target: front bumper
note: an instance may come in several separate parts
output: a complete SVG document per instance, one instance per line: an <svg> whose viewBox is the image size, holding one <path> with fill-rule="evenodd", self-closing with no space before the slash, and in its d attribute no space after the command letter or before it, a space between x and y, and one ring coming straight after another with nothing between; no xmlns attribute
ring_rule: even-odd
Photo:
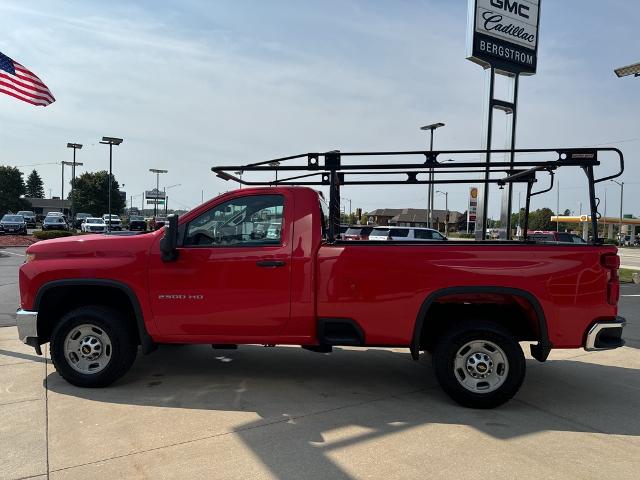
<svg viewBox="0 0 640 480"><path fill-rule="evenodd" d="M18 335L21 341L26 344L33 347L36 351L37 354L42 355L40 344L37 332L37 312L28 311L21 309L19 309L16 314L18 331Z"/></svg>
<svg viewBox="0 0 640 480"><path fill-rule="evenodd" d="M587 333L585 341L584 349L588 351L608 350L621 347L626 343L622 337L622 331L626 324L626 320L621 317L616 317L615 321L603 322L598 322L592 325Z"/></svg>

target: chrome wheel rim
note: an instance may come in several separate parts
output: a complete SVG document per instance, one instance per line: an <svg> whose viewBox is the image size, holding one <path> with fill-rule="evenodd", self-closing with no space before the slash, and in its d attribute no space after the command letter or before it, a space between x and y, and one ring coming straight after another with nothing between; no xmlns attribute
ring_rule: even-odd
<svg viewBox="0 0 640 480"><path fill-rule="evenodd" d="M454 374L458 382L466 389L472 392L485 394L490 393L500 388L508 376L509 366L506 354L498 345L490 341L482 340L474 340L463 345L456 354L454 362Z"/></svg>
<svg viewBox="0 0 640 480"><path fill-rule="evenodd" d="M88 324L82 324L71 329L65 338L64 347L64 351L65 357L69 365L75 370L84 374L95 374L103 370L108 364L112 355L112 345L109 337L104 330L94 325Z"/></svg>

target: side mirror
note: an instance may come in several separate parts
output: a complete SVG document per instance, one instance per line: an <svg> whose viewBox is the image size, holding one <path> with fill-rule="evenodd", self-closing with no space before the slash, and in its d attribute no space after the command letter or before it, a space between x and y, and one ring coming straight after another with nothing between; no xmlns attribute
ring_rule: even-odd
<svg viewBox="0 0 640 480"><path fill-rule="evenodd" d="M178 237L178 215L173 214L168 216L168 220L165 227L165 231L164 235L160 241L160 249L162 260L165 262L172 262L178 260L179 253L177 249Z"/></svg>

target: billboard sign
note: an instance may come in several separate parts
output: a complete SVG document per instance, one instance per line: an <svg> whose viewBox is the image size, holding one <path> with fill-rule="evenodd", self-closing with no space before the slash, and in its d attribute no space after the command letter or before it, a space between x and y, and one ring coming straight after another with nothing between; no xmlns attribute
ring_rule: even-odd
<svg viewBox="0 0 640 480"><path fill-rule="evenodd" d="M165 192L155 188L153 190L145 192L145 198L148 199L164 199L165 197Z"/></svg>
<svg viewBox="0 0 640 480"><path fill-rule="evenodd" d="M468 0L467 58L481 65L486 68L491 66L498 70L510 73L517 73L525 75L536 74L540 9L540 0Z"/></svg>

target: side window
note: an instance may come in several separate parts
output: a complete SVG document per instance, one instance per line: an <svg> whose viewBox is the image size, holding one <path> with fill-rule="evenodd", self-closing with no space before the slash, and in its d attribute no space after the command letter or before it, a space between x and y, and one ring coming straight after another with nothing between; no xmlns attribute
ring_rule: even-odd
<svg viewBox="0 0 640 480"><path fill-rule="evenodd" d="M418 230L414 230L414 232L415 238L420 239L433 239L433 234L431 231L427 230L422 230L416 229Z"/></svg>
<svg viewBox="0 0 640 480"><path fill-rule="evenodd" d="M246 246L279 245L282 237L284 198L280 195L257 195L237 198L216 206L194 219L187 225L184 246Z"/></svg>
<svg viewBox="0 0 640 480"><path fill-rule="evenodd" d="M393 237L408 237L409 235L409 229L405 229L395 228L390 230L390 236Z"/></svg>

